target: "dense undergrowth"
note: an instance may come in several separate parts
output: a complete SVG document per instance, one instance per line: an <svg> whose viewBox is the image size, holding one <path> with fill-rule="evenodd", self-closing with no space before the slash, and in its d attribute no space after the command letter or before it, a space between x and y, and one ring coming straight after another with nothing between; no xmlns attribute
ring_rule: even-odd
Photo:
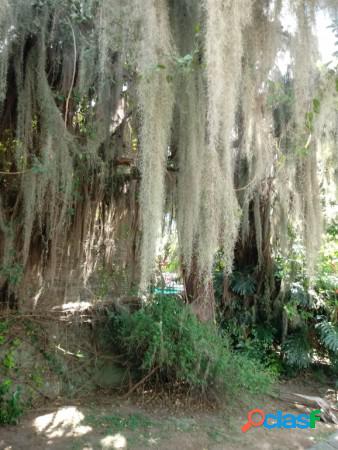
<svg viewBox="0 0 338 450"><path fill-rule="evenodd" d="M234 347L241 352L258 359L276 372L288 376L320 366L336 378L338 367L338 284L337 265L338 257L337 222L332 222L328 229L320 254L315 274L310 276L307 271L304 247L294 235L293 244L287 255L277 254L274 261L274 285L275 291L267 300L258 292L257 267L243 267L233 272L229 282L230 300L224 307L223 290L224 278L216 263L214 280L216 297L218 304L218 318L220 325L228 334Z"/></svg>
<svg viewBox="0 0 338 450"><path fill-rule="evenodd" d="M15 386L13 381L15 376L15 368L16 364L15 357L15 350L20 344L20 339L16 338L11 341L11 344L5 353L0 352L0 376L1 374L0 383L0 424L16 424L23 411L23 404L21 396L21 390L20 386ZM8 323L4 321L0 322L0 351L2 346L8 339Z"/></svg>
<svg viewBox="0 0 338 450"><path fill-rule="evenodd" d="M271 387L273 380L273 375L263 364L245 354L235 353L232 349L227 335L212 324L205 324L201 323L182 300L173 296L158 297L151 300L141 309L132 314L126 313L111 316L111 335L114 343L131 369L141 378L149 373L154 372L152 380L163 385L168 384L172 385L183 384L190 390L202 393L213 391L223 392L229 395L241 389L251 393L264 393Z"/></svg>
<svg viewBox="0 0 338 450"><path fill-rule="evenodd" d="M23 412L23 405L21 399L20 390L11 391L12 381L9 379L3 381L0 385L0 424L16 424Z"/></svg>
<svg viewBox="0 0 338 450"><path fill-rule="evenodd" d="M97 365L92 350L94 346L95 336L88 324L81 322L69 324L64 316L61 320L55 317L49 319L17 313L10 314L1 312L0 317L0 424L17 424L23 412L31 408L39 407L47 401L50 402L59 397L65 397L69 399L81 394L92 392L97 386L96 377ZM74 321L74 314L70 320Z"/></svg>
<svg viewBox="0 0 338 450"><path fill-rule="evenodd" d="M326 374L332 382L337 378L338 361L337 240L337 225L334 221L328 228L315 275L311 277L307 273L304 249L295 236L292 248L287 255L275 254L274 263L275 297L272 292L269 305L260 294L258 288L259 281L257 267L236 267L229 279L229 302L224 304L224 276L221 267L215 264L214 283L217 306L216 322L202 323L180 296L162 295L149 296L141 308L133 312L126 310L115 310L104 316L102 327L105 350L118 356L130 374L134 386L139 382L153 388L170 389L177 388L187 394L202 395L229 399L239 393L251 395L270 393L274 383L279 377L288 377L320 367L320 380ZM11 324L7 321L0 322L0 346L3 350L0 356L0 424L16 424L29 402L22 396L21 389L28 382L38 391L45 381L47 371L42 373L37 363L22 373L19 362L19 354L28 351L14 326L15 320ZM40 350L43 359L48 362L48 370L59 376L64 376L50 362L49 349ZM37 333L25 324L22 337L35 344ZM83 353L73 350L67 354L84 357Z"/></svg>

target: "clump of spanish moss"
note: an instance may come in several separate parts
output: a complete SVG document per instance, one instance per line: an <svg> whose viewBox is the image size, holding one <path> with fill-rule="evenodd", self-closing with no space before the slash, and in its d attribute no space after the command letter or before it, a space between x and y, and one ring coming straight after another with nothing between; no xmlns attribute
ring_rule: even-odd
<svg viewBox="0 0 338 450"><path fill-rule="evenodd" d="M318 7L337 14L337 4L332 1L300 0L296 2L249 0L129 0L31 1L0 0L0 252L2 272L8 274L17 263L23 268L23 284L38 272L39 292L60 275L62 268L85 284L102 265L115 273L133 266L131 278L143 289L147 288L152 276L163 221L176 222L182 266L187 274L192 268L208 283L215 254L221 246L225 273L231 272L236 242L247 240L254 228L259 267L264 265L264 232L271 226L273 244L287 251L289 221L302 235L307 250L309 271L313 266L321 237L321 185L334 193L337 174L335 153L337 116L335 75L319 72L316 67L318 56L314 26ZM295 19L296 31L283 30L283 14L286 10ZM281 74L278 62L281 55L290 55L290 65L285 76ZM122 223L127 229L124 238L129 244L126 251L121 250ZM9 281L4 275L0 281L3 285Z"/></svg>
<svg viewBox="0 0 338 450"><path fill-rule="evenodd" d="M155 4L151 0L138 8L141 16L140 45L138 59L140 78L137 91L141 118L140 145L142 154L141 161L141 171L142 175L140 201L143 234L141 252L141 286L146 287L150 279L156 254L156 242L160 236L164 203L164 180L170 135L174 102L172 86L168 81L164 68L169 64L168 56L174 53L170 31L168 7L165 0L160 0ZM159 36L155 41L154 36Z"/></svg>

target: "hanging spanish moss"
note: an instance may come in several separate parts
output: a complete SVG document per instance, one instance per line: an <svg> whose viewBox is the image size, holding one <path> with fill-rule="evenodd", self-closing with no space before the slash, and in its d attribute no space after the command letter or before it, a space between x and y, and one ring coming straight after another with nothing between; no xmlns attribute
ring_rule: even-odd
<svg viewBox="0 0 338 450"><path fill-rule="evenodd" d="M182 58L191 56L191 65L186 66L179 74L175 84L177 100L174 116L174 125L177 130L177 135L172 137L172 149L176 158L179 169L177 177L177 197L176 211L178 233L181 255L184 268L188 273L191 269L192 259L196 256L198 224L200 212L203 163L203 156L206 139L206 86L203 72L200 68L202 63L201 34L201 21L202 13L200 5L187 1L183 4L177 1L173 5L171 17L177 49Z"/></svg>
<svg viewBox="0 0 338 450"><path fill-rule="evenodd" d="M205 47L207 70L208 102L207 115L208 124L207 147L204 163L209 164L211 180L202 182L204 200L201 207L208 206L208 211L202 211L202 220L200 228L199 250L202 270L211 270L212 260L220 238L223 246L225 270L231 272L234 244L236 239L239 222L239 212L234 187L234 163L233 132L239 96L243 50L243 28L250 23L252 4L251 0L238 2L218 0L205 2L206 16L206 40ZM211 215L209 205L212 210Z"/></svg>
<svg viewBox="0 0 338 450"><path fill-rule="evenodd" d="M9 41L8 43L9 35L8 37L9 32L10 14L10 10L9 5L7 1L1 1L0 4L0 111L6 92L7 81L8 61L8 49Z"/></svg>
<svg viewBox="0 0 338 450"><path fill-rule="evenodd" d="M308 268L313 271L322 231L321 213L325 195L337 195L337 113L336 70L318 70L319 55L315 26L317 11L324 10L333 16L338 13L336 1L296 0L134 0L26 1L0 0L0 285L8 284L12 268L22 268L22 277L12 289L22 293L29 283L34 284L32 291L41 293L54 283L66 294L71 283L60 287L65 272L86 287L104 270L124 279L123 283L147 289L152 278L158 242L164 229L163 223L175 223L179 242L180 262L185 273L197 272L201 284L210 282L215 253L221 249L224 272L231 272L237 244L245 245L253 236L259 270L264 267L270 244L287 253L290 226L297 230L307 250ZM285 15L295 23L293 31L285 25ZM282 59L288 60L288 67L282 70Z"/></svg>
<svg viewBox="0 0 338 450"><path fill-rule="evenodd" d="M172 86L168 81L164 67L168 67L170 55L174 52L170 33L168 8L164 0L155 2L149 0L147 4L140 5L141 23L141 37L139 55L139 65L140 79L138 87L138 97L141 120L140 145L142 153L141 164L142 179L140 196L142 226L143 232L141 253L142 257L141 264L142 269L141 286L146 287L150 279L156 253L156 242L160 236L164 203L164 179L170 136L170 131L174 101ZM159 37L155 42L154 35Z"/></svg>

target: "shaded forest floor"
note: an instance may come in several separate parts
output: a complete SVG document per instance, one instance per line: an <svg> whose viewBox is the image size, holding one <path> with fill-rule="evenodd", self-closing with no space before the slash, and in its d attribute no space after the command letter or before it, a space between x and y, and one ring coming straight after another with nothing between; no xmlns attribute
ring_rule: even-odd
<svg viewBox="0 0 338 450"><path fill-rule="evenodd" d="M29 411L24 416L19 425L0 428L0 448L8 450L31 450L44 449L67 450L87 450L123 448L142 450L150 449L171 450L214 450L255 449L260 450L295 449L299 450L309 448L315 443L328 438L338 427L322 423L318 424L315 430L308 429L304 430L268 430L264 428L251 429L246 435L241 432L241 426L245 423L248 411L253 408L260 408L266 412L274 412L278 409L287 412L298 414L305 410L297 406L290 405L279 399L278 392L296 392L308 395L327 396L330 388L311 379L298 379L279 384L276 398L266 397L253 402L245 401L242 397L229 404L217 409L203 404L191 403L178 397L174 398L147 392L127 400L122 400L103 392L94 397L83 398L72 401L62 399L45 407Z"/></svg>

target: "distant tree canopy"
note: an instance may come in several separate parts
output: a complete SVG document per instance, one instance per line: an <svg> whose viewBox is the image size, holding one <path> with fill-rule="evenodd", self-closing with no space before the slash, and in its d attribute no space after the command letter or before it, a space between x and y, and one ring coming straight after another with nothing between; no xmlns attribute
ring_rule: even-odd
<svg viewBox="0 0 338 450"><path fill-rule="evenodd" d="M220 250L223 272L231 273L234 258L255 262L261 268L267 268L275 247L285 252L293 232L301 235L307 251L308 267L311 271L322 233L322 210L329 201L335 201L337 175L338 89L337 53L330 66L317 66L319 57L315 27L317 11L325 11L332 19L332 30L338 34L338 4L334 0L0 0L0 280L2 286L17 286L24 280L27 267L34 266L36 276L43 279L47 270L54 274L63 259L75 254L85 280L95 269L102 242L105 260L114 259L114 241L119 220L126 215L130 216L132 264L139 264L139 274L135 278L142 289L147 287L153 273L157 241L163 231L163 221L176 224L181 265L187 279L193 270L200 280L210 280L215 254ZM295 21L295 31L285 29L282 18L286 15ZM283 74L278 63L283 57L290 59L288 70Z"/></svg>

